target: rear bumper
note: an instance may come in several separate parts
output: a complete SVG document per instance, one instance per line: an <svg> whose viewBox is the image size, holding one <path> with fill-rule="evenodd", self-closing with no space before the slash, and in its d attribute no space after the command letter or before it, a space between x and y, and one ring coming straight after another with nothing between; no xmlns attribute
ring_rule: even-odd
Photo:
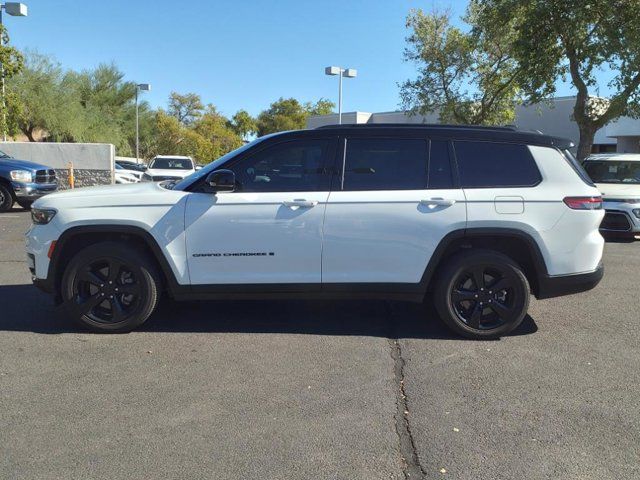
<svg viewBox="0 0 640 480"><path fill-rule="evenodd" d="M545 275L541 278L537 296L538 299L546 299L588 291L596 287L602 279L604 275L604 267L601 263L595 271L581 274L556 276Z"/></svg>

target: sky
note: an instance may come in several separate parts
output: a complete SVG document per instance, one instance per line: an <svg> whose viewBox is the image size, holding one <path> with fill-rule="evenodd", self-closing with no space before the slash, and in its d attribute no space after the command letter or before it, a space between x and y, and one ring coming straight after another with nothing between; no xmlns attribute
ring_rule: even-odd
<svg viewBox="0 0 640 480"><path fill-rule="evenodd" d="M52 56L65 68L81 70L113 62L124 72L126 80L152 84L152 91L142 94L153 107L165 107L170 91L199 93L205 103L214 103L222 113L230 116L242 108L255 115L280 97L294 97L304 102L327 98L337 103L338 77L324 76L324 66L335 65L358 69L358 78L344 80L343 111L358 111L376 112L397 110L400 106L398 83L416 76L415 65L402 61L406 35L405 19L412 7L427 10L449 8L456 19L465 12L466 0L436 0L424 1L402 0L213 0L209 1L197 0L22 0L30 7L27 18L3 16L13 45L21 49L30 49Z"/></svg>

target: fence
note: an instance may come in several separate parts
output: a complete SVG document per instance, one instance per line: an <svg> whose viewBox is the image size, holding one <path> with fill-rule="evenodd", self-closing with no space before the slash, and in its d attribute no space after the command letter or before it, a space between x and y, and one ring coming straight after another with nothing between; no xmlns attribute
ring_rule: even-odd
<svg viewBox="0 0 640 480"><path fill-rule="evenodd" d="M69 188L69 167L73 166L75 187L109 184L113 183L114 169L115 147L111 144L69 143L23 142L0 142L0 150L17 159L26 160L45 165L56 170L59 181L59 188L64 189Z"/></svg>

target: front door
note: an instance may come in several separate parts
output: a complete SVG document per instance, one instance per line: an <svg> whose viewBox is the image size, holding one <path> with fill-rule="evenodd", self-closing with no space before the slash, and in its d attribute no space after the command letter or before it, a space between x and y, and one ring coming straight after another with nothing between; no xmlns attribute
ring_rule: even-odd
<svg viewBox="0 0 640 480"><path fill-rule="evenodd" d="M236 191L229 193L192 193L188 199L185 218L187 250L190 277L192 285L248 284L308 284L310 289L319 288L321 280L321 257L324 214L331 184L331 171L327 163L333 160L335 140L329 136L285 141L268 145L255 153L251 152L226 167L234 171L236 178Z"/></svg>
<svg viewBox="0 0 640 480"><path fill-rule="evenodd" d="M330 290L333 284L418 284L435 249L444 236L453 230L464 229L466 224L466 207L464 192L455 185L449 154L449 141L420 138L371 138L359 137L347 137L339 151L344 153L341 182L330 194L326 214L323 253L323 288Z"/></svg>

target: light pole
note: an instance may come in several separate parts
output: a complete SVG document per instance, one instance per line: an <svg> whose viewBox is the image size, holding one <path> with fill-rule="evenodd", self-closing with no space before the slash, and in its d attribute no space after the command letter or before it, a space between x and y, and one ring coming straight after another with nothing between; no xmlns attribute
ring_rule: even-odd
<svg viewBox="0 0 640 480"><path fill-rule="evenodd" d="M3 26L3 21L2 10L5 10L8 15L25 17L28 13L28 9L25 4L16 2L7 2L0 5L0 26ZM6 124L6 120L7 116L6 111L5 88L5 84L4 65L0 63L1 91L2 96L3 118L3 125L2 129L3 141L7 141L6 133L7 129ZM4 39L2 33L0 33L0 47L2 47Z"/></svg>
<svg viewBox="0 0 640 480"><path fill-rule="evenodd" d="M332 76L339 76L339 90L338 113L338 123L341 124L342 122L342 77L355 78L357 75L357 70L348 68L346 69L336 66L330 66L325 68L325 74Z"/></svg>
<svg viewBox="0 0 640 480"><path fill-rule="evenodd" d="M136 106L136 163L139 163L139 103L138 101L139 91L151 91L151 85L146 83L142 83L140 84L136 84L135 102Z"/></svg>

